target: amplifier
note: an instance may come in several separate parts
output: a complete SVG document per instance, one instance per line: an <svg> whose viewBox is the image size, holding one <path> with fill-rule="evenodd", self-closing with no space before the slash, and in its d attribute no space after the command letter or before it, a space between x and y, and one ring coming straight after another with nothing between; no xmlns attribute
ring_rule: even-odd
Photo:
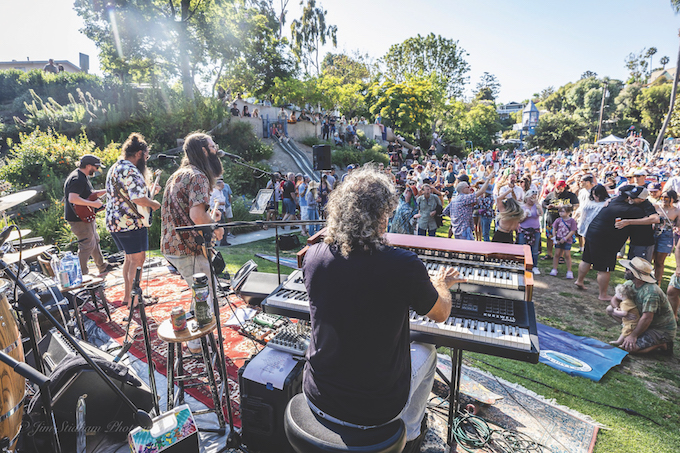
<svg viewBox="0 0 680 453"><path fill-rule="evenodd" d="M284 420L285 408L294 395L302 392L303 361L297 361L292 369L284 376L278 376L283 383L281 390L270 382L258 382L245 376L249 366L256 367L260 365L258 357L267 361L264 357L269 351L268 347L250 359L239 371L239 381L241 400L242 439L250 451L258 451L262 453L295 453L287 439L284 429ZM285 355L292 357L289 353Z"/></svg>
<svg viewBox="0 0 680 453"><path fill-rule="evenodd" d="M258 305L279 286L278 275L273 273L257 272L251 272L247 279L240 289L239 293L244 300L250 305ZM284 280L287 276L282 276L282 280Z"/></svg>

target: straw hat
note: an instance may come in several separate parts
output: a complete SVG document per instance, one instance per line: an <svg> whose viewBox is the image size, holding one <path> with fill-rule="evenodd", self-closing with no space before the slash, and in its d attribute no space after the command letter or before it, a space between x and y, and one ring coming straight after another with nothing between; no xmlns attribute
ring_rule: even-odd
<svg viewBox="0 0 680 453"><path fill-rule="evenodd" d="M318 189L319 185L320 186L319 182L313 181L312 180L309 184L309 189Z"/></svg>
<svg viewBox="0 0 680 453"><path fill-rule="evenodd" d="M650 283L656 283L656 279L652 275L654 271L653 265L641 257L635 257L631 260L619 260L619 263L625 268L631 271L636 278L645 282Z"/></svg>

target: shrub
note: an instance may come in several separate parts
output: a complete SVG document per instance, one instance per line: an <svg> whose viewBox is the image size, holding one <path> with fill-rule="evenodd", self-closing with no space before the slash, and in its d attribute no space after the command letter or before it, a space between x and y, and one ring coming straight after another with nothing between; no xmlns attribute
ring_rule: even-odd
<svg viewBox="0 0 680 453"><path fill-rule="evenodd" d="M332 163L340 168L344 168L350 164L364 164L369 162L382 163L388 166L389 160L386 154L382 150L382 146L380 150L372 149L364 151L360 151L347 148L343 148L337 149L332 152Z"/></svg>
<svg viewBox="0 0 680 453"><path fill-rule="evenodd" d="M90 140L82 133L77 139L68 139L65 135L54 134L50 131L46 133L38 129L30 134L21 134L19 143L13 145L5 162L5 166L0 167L0 180L5 180L11 183L16 188L24 188L41 184L53 176L63 181L69 173L75 169L81 156L85 154L96 154L100 152Z"/></svg>
<svg viewBox="0 0 680 453"><path fill-rule="evenodd" d="M273 153L272 147L265 144L256 136L253 129L249 123L235 121L229 123L225 134L215 136L215 141L222 149L242 157L246 160L256 162L262 160L266 160L272 157Z"/></svg>
<svg viewBox="0 0 680 453"><path fill-rule="evenodd" d="M258 191L266 186L268 179L266 175L260 178L256 178L253 170L233 163L225 163L224 168L223 180L230 185L235 198L242 195L249 197L256 195ZM248 162L249 165L262 169L265 171L271 171L269 164L261 163Z"/></svg>
<svg viewBox="0 0 680 453"><path fill-rule="evenodd" d="M62 202L57 200L50 200L47 208L34 215L26 218L21 217L17 218L19 223L25 223L27 227L32 230L33 235L43 237L46 244L55 244L62 245L71 243L75 244L73 250L77 249L77 244L75 241L75 237L71 232L70 228L64 219L64 207Z"/></svg>

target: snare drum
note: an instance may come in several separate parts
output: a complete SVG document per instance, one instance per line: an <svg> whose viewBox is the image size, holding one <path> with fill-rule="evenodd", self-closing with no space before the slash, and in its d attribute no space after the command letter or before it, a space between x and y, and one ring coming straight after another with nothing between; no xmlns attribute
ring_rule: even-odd
<svg viewBox="0 0 680 453"><path fill-rule="evenodd" d="M0 384L1 388L0 405L0 440L5 438L9 439L9 451L14 451L20 431L23 414L23 403L25 392L25 379L18 374L9 366L0 361ZM24 354L23 347L17 324L10 307L6 294L12 283L8 281L0 278L0 350L20 362L24 362Z"/></svg>

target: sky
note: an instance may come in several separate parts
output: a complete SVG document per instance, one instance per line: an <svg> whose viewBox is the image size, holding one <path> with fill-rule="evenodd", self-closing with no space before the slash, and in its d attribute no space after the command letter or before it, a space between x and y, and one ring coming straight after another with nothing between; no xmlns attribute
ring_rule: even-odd
<svg viewBox="0 0 680 453"><path fill-rule="evenodd" d="M659 50L653 58L653 66L657 68L661 56L668 56L673 67L678 56L680 16L675 16L668 0L539 0L418 0L414 2L399 0L317 0L327 11L327 22L338 26L338 49L327 47L328 51L360 52L376 59L384 55L392 45L419 34L423 36L431 33L455 40L468 54L464 57L470 66L466 95L470 96L484 71L495 75L501 84L499 102L522 101L550 86L556 88L579 79L582 73L589 70L603 76L625 80L628 74L624 64L625 57L631 52L638 53L644 48L655 47ZM91 71L99 74L96 45L78 31L84 25L73 9L73 0L1 0L0 17L3 23L3 36L0 42L0 61L30 60L68 60L77 65L79 52L89 54ZM286 31L292 19L300 16L299 0L289 0ZM273 0L277 9L281 0Z"/></svg>

